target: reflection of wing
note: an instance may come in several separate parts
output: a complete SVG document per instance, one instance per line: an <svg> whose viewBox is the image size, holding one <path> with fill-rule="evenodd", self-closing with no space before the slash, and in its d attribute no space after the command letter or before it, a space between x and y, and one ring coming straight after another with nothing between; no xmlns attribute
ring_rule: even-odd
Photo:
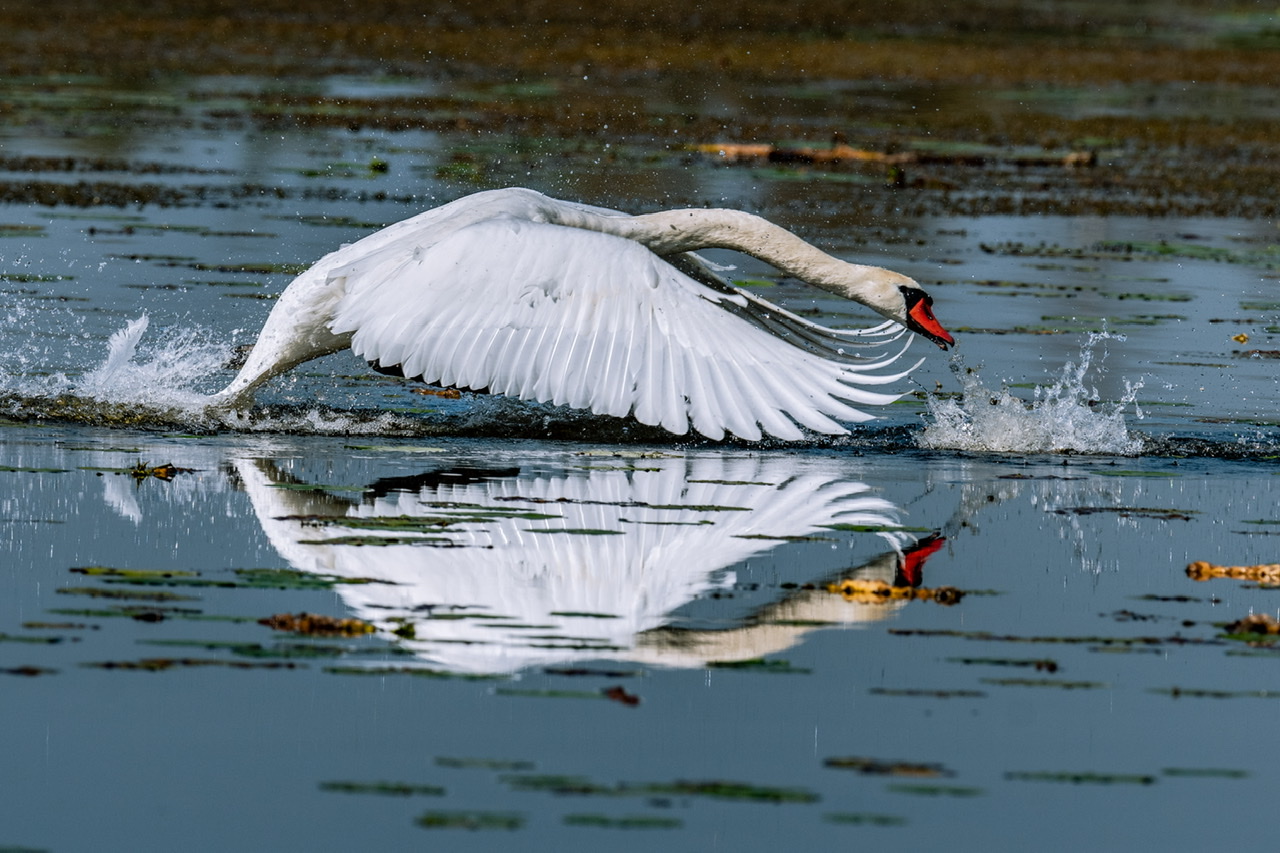
<svg viewBox="0 0 1280 853"><path fill-rule="evenodd" d="M640 460L636 467L611 466L493 478L469 477L453 486L443 477L416 492L393 492L357 506L323 494L272 487L285 478L269 461L240 459L235 465L267 535L285 558L297 569L391 582L340 587L345 602L362 618L390 630L413 624L409 648L437 665L463 671L513 671L521 667L575 659L636 657L662 663L663 655L650 646L637 651L637 635L663 626L672 611L726 580L720 571L778 546L778 537L802 536L839 523L875 527L896 526L896 508L861 483L832 479L795 457L717 456ZM377 528L376 518L398 517L455 519L431 532L412 534L433 544L363 545L322 543L341 537L404 537L406 533ZM856 608L847 608L842 621L861 618ZM909 538L905 534L885 533L895 545ZM330 516L327 524L306 516ZM687 663L682 654L670 662Z"/></svg>
<svg viewBox="0 0 1280 853"><path fill-rule="evenodd" d="M105 503L121 517L138 525L144 516L135 495L137 483L130 477L111 476L103 478Z"/></svg>

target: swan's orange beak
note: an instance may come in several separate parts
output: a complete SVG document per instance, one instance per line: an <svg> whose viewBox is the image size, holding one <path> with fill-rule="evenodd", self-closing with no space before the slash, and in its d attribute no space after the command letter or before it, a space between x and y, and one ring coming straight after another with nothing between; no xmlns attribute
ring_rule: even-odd
<svg viewBox="0 0 1280 853"><path fill-rule="evenodd" d="M945 350L951 345L955 345L955 339L939 324L932 311L932 298L920 291L916 290L903 295L907 297L907 326L911 331L919 333Z"/></svg>

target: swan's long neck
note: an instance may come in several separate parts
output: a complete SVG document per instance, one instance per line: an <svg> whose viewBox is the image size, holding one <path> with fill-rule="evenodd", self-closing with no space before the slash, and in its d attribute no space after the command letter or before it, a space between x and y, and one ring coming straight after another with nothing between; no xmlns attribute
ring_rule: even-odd
<svg viewBox="0 0 1280 853"><path fill-rule="evenodd" d="M908 279L877 267L849 263L829 255L788 231L757 216L741 211L721 209L679 209L635 216L608 216L589 211L560 211L558 223L617 235L640 242L661 256L712 248L723 248L742 252L762 260L788 275L879 310L886 300L893 301L885 289L893 291Z"/></svg>

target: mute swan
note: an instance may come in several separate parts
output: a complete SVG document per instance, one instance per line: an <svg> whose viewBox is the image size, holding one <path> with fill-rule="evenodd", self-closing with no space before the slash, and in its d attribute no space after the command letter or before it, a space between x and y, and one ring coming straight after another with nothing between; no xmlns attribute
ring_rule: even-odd
<svg viewBox="0 0 1280 853"><path fill-rule="evenodd" d="M682 435L691 428L715 440L730 432L743 439L804 437L798 425L829 435L848 432L840 423L871 419L847 403L886 404L900 397L858 387L892 383L915 368L883 373L907 349L873 360L852 351L896 340L908 328L945 348L954 341L931 314L931 299L906 275L834 259L778 226L741 211L705 209L673 210L635 216L550 198L532 190L513 188L476 193L387 227L322 258L283 291L237 377L208 401L212 409L246 408L261 383L308 360L348 348L378 369L440 385L474 389L623 416ZM816 325L726 283L692 251L708 248L736 249L770 263L786 274L866 305L891 321L867 330L833 330Z"/></svg>

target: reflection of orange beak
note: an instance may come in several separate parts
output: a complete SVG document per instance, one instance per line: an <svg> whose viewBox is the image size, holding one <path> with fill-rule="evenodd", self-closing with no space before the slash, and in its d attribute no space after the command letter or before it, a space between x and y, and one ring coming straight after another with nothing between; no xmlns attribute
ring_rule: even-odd
<svg viewBox="0 0 1280 853"><path fill-rule="evenodd" d="M927 296L909 307L908 314L908 328L924 336L938 345L941 349L946 350L949 345L955 345L955 340L939 323L931 310L932 298Z"/></svg>
<svg viewBox="0 0 1280 853"><path fill-rule="evenodd" d="M900 586L918 587L922 583L924 564L929 557L941 548L946 540L941 535L931 535L921 540L914 546L904 552L902 564L895 579L895 585Z"/></svg>

